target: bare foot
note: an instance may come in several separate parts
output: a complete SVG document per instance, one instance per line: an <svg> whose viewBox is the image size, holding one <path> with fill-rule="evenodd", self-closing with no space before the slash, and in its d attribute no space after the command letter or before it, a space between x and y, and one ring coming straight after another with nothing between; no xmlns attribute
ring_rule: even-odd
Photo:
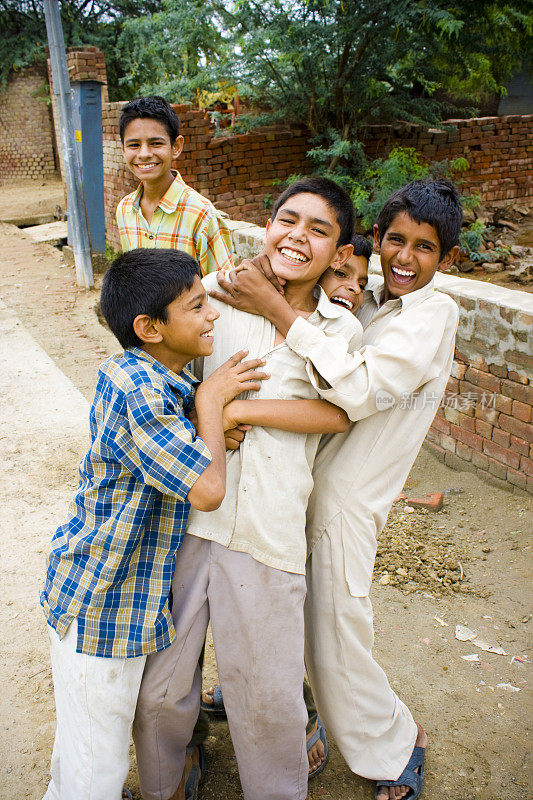
<svg viewBox="0 0 533 800"><path fill-rule="evenodd" d="M381 787L376 797L376 800L400 800L406 796L411 790L408 786L403 785L401 786L390 787L386 786ZM424 730L417 722L417 729L418 731L415 745L423 748L427 748L428 739Z"/></svg>
<svg viewBox="0 0 533 800"><path fill-rule="evenodd" d="M214 705L214 694L215 686L210 686L209 689L202 691L201 698L202 702L207 705Z"/></svg>
<svg viewBox="0 0 533 800"><path fill-rule="evenodd" d="M317 769L322 765L325 760L325 748L323 743L319 738L312 747L307 751L309 763L309 776L312 776ZM316 732L318 727L318 720L314 727L306 737L307 742Z"/></svg>
<svg viewBox="0 0 533 800"><path fill-rule="evenodd" d="M200 772L199 761L199 751L198 747L194 747L191 752L187 749L184 768L181 780L176 790L169 800L185 800L185 787L191 771L192 767L196 766Z"/></svg>

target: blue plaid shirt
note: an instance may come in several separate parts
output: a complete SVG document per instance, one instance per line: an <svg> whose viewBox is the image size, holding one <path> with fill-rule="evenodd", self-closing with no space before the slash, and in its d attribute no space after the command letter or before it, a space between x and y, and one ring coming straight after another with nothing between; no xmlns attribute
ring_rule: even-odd
<svg viewBox="0 0 533 800"><path fill-rule="evenodd" d="M190 507L187 498L189 490L210 462L209 450L184 415L184 410L193 400L196 380L187 369L178 376L140 349L132 347L102 363L90 415L91 445L80 466L78 489L69 509L69 520L58 528L53 538L41 600L48 621L62 639L74 617L78 624L77 652L104 657L134 657L165 649L175 636L169 609L169 595L177 551L182 541Z"/></svg>

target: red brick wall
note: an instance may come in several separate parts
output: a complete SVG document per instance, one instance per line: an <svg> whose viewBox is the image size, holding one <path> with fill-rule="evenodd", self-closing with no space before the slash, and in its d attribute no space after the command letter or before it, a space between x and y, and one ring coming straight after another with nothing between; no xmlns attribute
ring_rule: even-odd
<svg viewBox="0 0 533 800"><path fill-rule="evenodd" d="M528 343L533 325L533 306L530 295L524 292L510 292L497 286L479 287L479 297L467 296L459 287L463 281L471 292L468 282L439 275L439 288L449 293L459 305L460 318L454 364L445 397L428 434L427 443L436 455L451 467L470 470L499 485L512 485L533 493L533 357Z"/></svg>
<svg viewBox="0 0 533 800"><path fill-rule="evenodd" d="M55 175L56 167L54 154L53 133L50 111L42 91L45 84L45 76L38 71L30 69L16 73L10 78L6 89L0 90L0 129L2 133L0 140L0 183L23 179L40 180Z"/></svg>
<svg viewBox="0 0 533 800"><path fill-rule="evenodd" d="M480 194L485 202L519 200L533 196L533 115L490 117L464 120L447 120L442 126L454 125L451 129L426 129L413 125L374 126L368 128L365 138L365 152L370 159L386 156L394 145L415 148L424 161L451 159L463 156L470 162L470 169L464 173L465 185L471 192Z"/></svg>
<svg viewBox="0 0 533 800"><path fill-rule="evenodd" d="M309 172L311 168L305 157L308 146L306 132L298 129L279 129L230 137L213 138L206 115L185 105L175 105L185 142L182 154L174 165L188 184L207 197L233 219L241 219L263 225L270 212L263 202L268 195L275 197L281 190L271 184L276 179L284 179L291 174ZM120 248L114 218L117 203L127 193L135 188L137 183L124 165L118 133L118 117L124 102L105 104L103 111L104 182L107 241L116 249Z"/></svg>

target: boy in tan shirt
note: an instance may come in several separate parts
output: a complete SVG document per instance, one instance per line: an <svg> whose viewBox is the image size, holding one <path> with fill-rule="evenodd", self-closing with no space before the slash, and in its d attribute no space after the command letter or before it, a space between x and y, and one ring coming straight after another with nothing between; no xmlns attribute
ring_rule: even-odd
<svg viewBox="0 0 533 800"><path fill-rule="evenodd" d="M381 255L383 284L368 301L378 300L372 317L364 332L362 349L351 355L340 343L310 330L305 321L297 317L258 269L232 273L230 283L221 277L220 284L230 296L224 300L241 309L266 316L285 336L286 344L314 367L314 383L320 396L344 408L355 425L346 433L324 439L313 468L315 487L309 502L307 520L308 550L306 616L306 664L318 710L353 772L376 781L378 800L418 799L422 788L426 734L391 688L383 671L372 657L373 627L369 594L377 540L391 506L403 486L435 414L446 385L453 357L459 309L450 297L434 290L433 278L438 268L450 266L457 254L462 212L458 191L447 181L414 181L388 197L374 227L375 247Z"/></svg>

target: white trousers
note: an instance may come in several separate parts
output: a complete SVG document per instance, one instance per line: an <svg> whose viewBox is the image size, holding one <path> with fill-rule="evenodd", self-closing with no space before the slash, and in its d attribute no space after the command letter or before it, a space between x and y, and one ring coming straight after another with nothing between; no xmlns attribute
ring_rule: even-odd
<svg viewBox="0 0 533 800"><path fill-rule="evenodd" d="M302 693L304 673L304 631L303 610L306 577L268 567L245 553L234 551L215 543L187 534L178 553L172 587L173 595L172 615L177 637L169 648L148 658L140 692L133 731L142 796L147 800L169 800L181 779L187 745L197 719L200 701L201 681L198 659L203 647L208 623L210 618L220 681L245 800L305 800L307 793L308 760L306 753L305 730L307 715Z"/></svg>
<svg viewBox="0 0 533 800"><path fill-rule="evenodd" d="M384 672L372 656L373 636L373 614L369 597L355 597L350 594L345 575L345 560L340 529L332 525L315 546L308 562L305 612L306 634L306 666L318 712L327 729L333 736L342 755L353 772L368 779L397 779L409 760L416 740L417 728L409 710L393 691Z"/></svg>
<svg viewBox="0 0 533 800"><path fill-rule="evenodd" d="M146 657L123 659L98 657L76 653L77 624L75 620L61 641L54 629L48 626L56 707L57 725L51 764L51 780L43 800L121 800L123 785L128 773L130 732Z"/></svg>

